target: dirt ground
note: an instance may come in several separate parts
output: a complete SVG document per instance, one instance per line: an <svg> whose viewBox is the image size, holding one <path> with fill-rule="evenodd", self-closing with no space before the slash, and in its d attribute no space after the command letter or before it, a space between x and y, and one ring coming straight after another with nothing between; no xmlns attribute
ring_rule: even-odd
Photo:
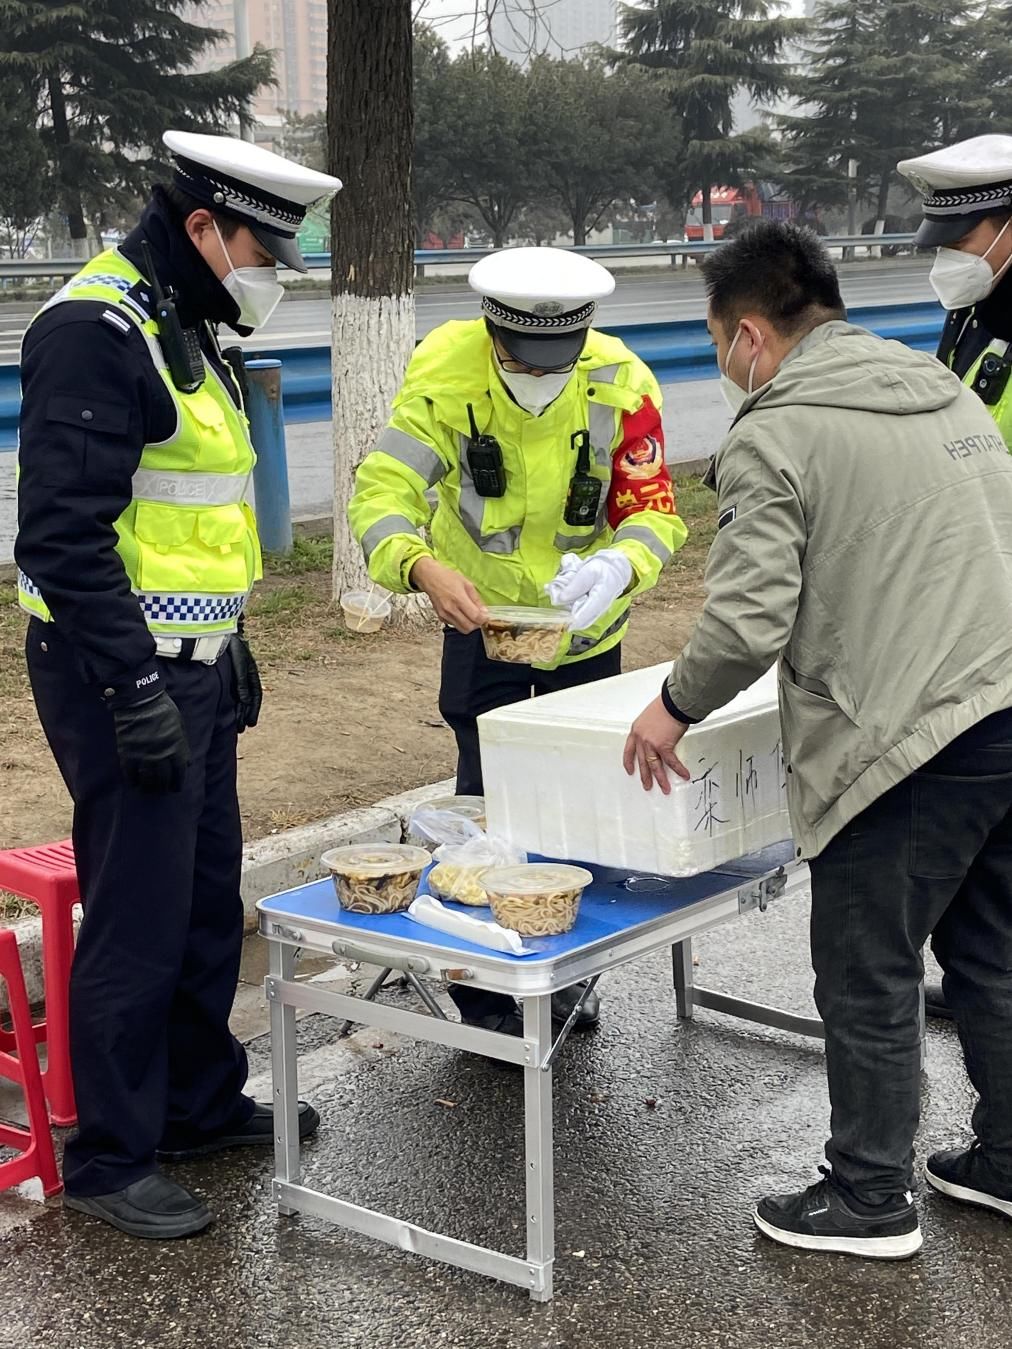
<svg viewBox="0 0 1012 1349"><path fill-rule="evenodd" d="M437 700L441 637L434 619L430 631L349 635L330 599L329 540L300 539L291 558L272 561L250 604L247 630L261 669L266 695L260 725L240 738L240 795L246 839L250 840L451 776L455 759L453 737L438 715ZM66 837L70 827L70 803L37 721L23 662L24 625L12 585L0 586L0 847L22 846ZM684 644L702 604L702 567L715 525L712 494L694 478L679 480L679 509L690 529L690 538L653 592L638 601L624 657L625 669L639 668L672 657Z"/></svg>

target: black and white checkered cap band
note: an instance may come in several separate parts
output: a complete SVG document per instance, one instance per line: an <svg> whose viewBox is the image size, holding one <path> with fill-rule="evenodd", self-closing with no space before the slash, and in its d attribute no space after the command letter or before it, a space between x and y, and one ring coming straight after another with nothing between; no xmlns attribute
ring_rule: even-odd
<svg viewBox="0 0 1012 1349"><path fill-rule="evenodd" d="M937 189L924 199L923 210L926 217L944 219L992 210L999 211L1012 206L1012 179L1004 182L973 187L946 189Z"/></svg>
<svg viewBox="0 0 1012 1349"><path fill-rule="evenodd" d="M555 313L537 313L516 309L493 297L483 296L482 309L485 315L498 325L518 332L546 334L576 332L588 326L596 310L596 301L590 301L571 311ZM545 302L545 309L549 307L550 302Z"/></svg>
<svg viewBox="0 0 1012 1349"><path fill-rule="evenodd" d="M307 207L278 197L240 181L177 156L175 174L179 187L209 207L216 207L253 221L279 234L294 238L305 217Z"/></svg>

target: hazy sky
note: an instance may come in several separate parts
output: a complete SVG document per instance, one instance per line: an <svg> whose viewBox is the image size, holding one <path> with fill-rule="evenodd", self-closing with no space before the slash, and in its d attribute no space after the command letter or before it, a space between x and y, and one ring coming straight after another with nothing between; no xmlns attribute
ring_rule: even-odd
<svg viewBox="0 0 1012 1349"><path fill-rule="evenodd" d="M476 8L484 11L486 6L483 0L441 0L414 0L416 14L435 25L447 41L454 45L469 41L474 30ZM788 0L784 11L798 14L804 13L804 0ZM479 36L484 29L479 26ZM503 0L508 4L512 0Z"/></svg>

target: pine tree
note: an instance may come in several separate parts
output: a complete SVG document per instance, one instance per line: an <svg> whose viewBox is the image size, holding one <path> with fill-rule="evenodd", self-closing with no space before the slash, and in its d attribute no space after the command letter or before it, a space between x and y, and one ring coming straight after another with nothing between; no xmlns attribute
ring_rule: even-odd
<svg viewBox="0 0 1012 1349"><path fill-rule="evenodd" d="M759 149L753 136L734 133L733 100L743 90L757 100L773 98L786 89L791 70L785 53L789 43L805 32L805 21L779 17L777 0L650 0L643 5L622 5L621 24L626 52L611 54L613 59L625 60L657 72L671 108L683 126L685 144L684 167L689 183L702 193L703 236L712 240L711 187L739 184Z"/></svg>
<svg viewBox="0 0 1012 1349"><path fill-rule="evenodd" d="M790 87L802 107L796 115L778 118L795 165L788 177L794 195L807 203L833 205L846 200L848 160L856 161L858 194L874 198L877 223L885 221L889 192L896 179L897 162L961 138L990 109L990 92L978 74L977 48L981 38L976 4L958 0L827 0L816 11L814 32L804 65Z"/></svg>
<svg viewBox="0 0 1012 1349"><path fill-rule="evenodd" d="M0 70L42 93L38 131L55 176L58 201L67 218L72 241L87 238L86 216L129 193L137 194L163 160L159 137L166 128L222 131L230 121L246 116L249 101L259 88L272 81L272 56L260 47L250 56L205 74L192 73L193 62L225 35L183 19L184 0L88 0L87 4L58 0L0 0Z"/></svg>

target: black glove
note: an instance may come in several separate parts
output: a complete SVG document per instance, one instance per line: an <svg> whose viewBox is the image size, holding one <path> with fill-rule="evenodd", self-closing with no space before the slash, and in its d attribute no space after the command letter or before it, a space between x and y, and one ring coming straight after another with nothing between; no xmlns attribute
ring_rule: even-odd
<svg viewBox="0 0 1012 1349"><path fill-rule="evenodd" d="M233 689L236 702L237 729L240 735L248 727L255 727L258 721L263 697L262 686L257 666L248 644L242 635L236 634L230 638L228 649L233 671Z"/></svg>
<svg viewBox="0 0 1012 1349"><path fill-rule="evenodd" d="M113 712L117 749L122 771L128 784L143 792L154 794L177 792L181 789L185 771L190 761L189 747L182 718L176 705L167 693L161 691L154 698L137 704L116 708Z"/></svg>

